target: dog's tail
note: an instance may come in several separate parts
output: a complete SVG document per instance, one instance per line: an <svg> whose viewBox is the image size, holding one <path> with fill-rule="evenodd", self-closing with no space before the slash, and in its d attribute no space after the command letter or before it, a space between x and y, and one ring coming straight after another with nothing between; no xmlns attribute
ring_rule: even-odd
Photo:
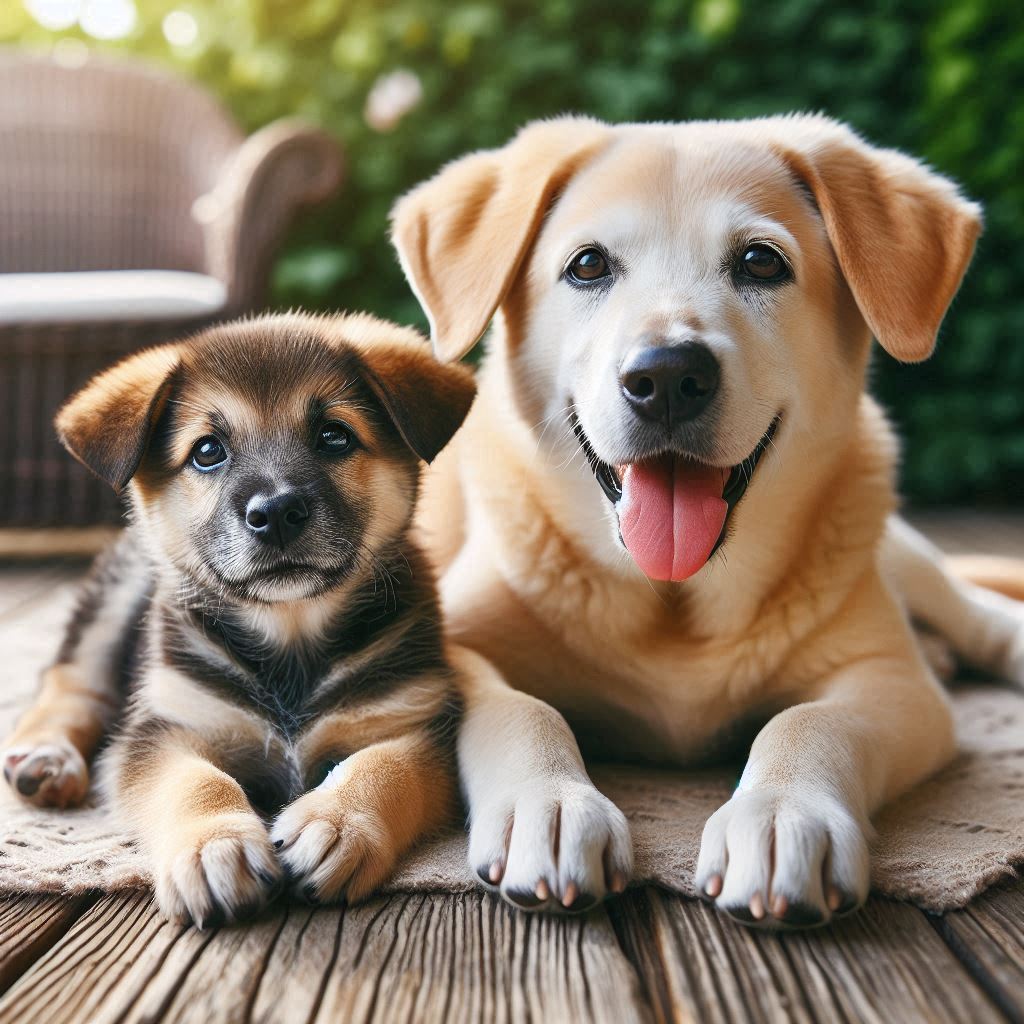
<svg viewBox="0 0 1024 1024"><path fill-rule="evenodd" d="M1024 559L996 556L974 555L962 555L960 556L947 556L946 563L952 574L960 579L1024 603Z"/></svg>

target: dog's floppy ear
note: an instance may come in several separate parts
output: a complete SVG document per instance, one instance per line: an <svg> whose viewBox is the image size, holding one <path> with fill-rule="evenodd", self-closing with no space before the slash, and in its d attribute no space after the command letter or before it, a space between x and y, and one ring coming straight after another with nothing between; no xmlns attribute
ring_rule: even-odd
<svg viewBox="0 0 1024 1024"><path fill-rule="evenodd" d="M365 379L407 445L420 458L429 464L452 438L468 414L476 393L473 373L465 366L443 364L435 358L425 340L420 336L416 343L384 343L359 347Z"/></svg>
<svg viewBox="0 0 1024 1024"><path fill-rule="evenodd" d="M167 345L142 351L131 356L95 377L68 401L57 414L56 427L61 441L68 450L94 473L120 492L133 477L142 459L157 421L165 407L179 359L178 346Z"/></svg>
<svg viewBox="0 0 1024 1024"><path fill-rule="evenodd" d="M392 239L407 277L429 319L433 344L440 359L458 360L476 344L508 292L553 200L579 167L609 139L609 126L587 118L568 117L531 124L501 149L473 153L446 166L437 175L402 198L392 211Z"/></svg>
<svg viewBox="0 0 1024 1024"><path fill-rule="evenodd" d="M899 361L916 362L927 358L934 349L938 328L959 286L973 252L982 222L980 207L961 196L955 184L900 152L872 147L846 127L822 117L772 119L776 141L773 147L814 195L842 272L867 324L882 346Z"/></svg>

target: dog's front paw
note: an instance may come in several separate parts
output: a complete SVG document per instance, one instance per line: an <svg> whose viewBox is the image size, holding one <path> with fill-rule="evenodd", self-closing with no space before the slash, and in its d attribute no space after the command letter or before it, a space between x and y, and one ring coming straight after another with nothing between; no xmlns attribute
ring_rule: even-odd
<svg viewBox="0 0 1024 1024"><path fill-rule="evenodd" d="M246 917L257 911L273 898L283 879L283 872L276 859L264 824L252 812L232 812L196 820L181 830L170 843L154 852L155 897L163 914L171 920L186 922L190 920L199 928Z"/></svg>
<svg viewBox="0 0 1024 1024"><path fill-rule="evenodd" d="M22 798L38 806L66 808L80 804L85 798L89 785L89 774L84 757L70 744L62 739L51 742L17 745L5 749L2 754L4 778Z"/></svg>
<svg viewBox="0 0 1024 1024"><path fill-rule="evenodd" d="M869 854L864 830L850 811L834 798L824 793L795 793L785 789L757 788L738 792L708 820L704 830L696 874L696 885L722 910L744 924L799 927L819 925L862 904L867 895L869 880Z"/></svg>
<svg viewBox="0 0 1024 1024"><path fill-rule="evenodd" d="M620 810L587 780L570 780L553 783L547 779L499 797L479 807L473 807L470 834L470 865L483 882L521 910L555 909L581 912L596 904L609 892L623 892L632 870L632 848L628 824Z"/></svg>
<svg viewBox="0 0 1024 1024"><path fill-rule="evenodd" d="M323 787L305 794L283 810L272 827L271 838L279 856L291 875L296 893L313 903L346 900L356 902L368 896L382 884L392 872L400 853L381 817L370 808L357 806L346 798L344 787Z"/></svg>

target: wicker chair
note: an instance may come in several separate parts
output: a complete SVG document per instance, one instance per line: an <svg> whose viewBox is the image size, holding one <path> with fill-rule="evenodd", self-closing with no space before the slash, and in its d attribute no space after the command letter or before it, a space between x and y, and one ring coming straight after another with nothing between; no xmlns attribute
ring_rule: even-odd
<svg viewBox="0 0 1024 1024"><path fill-rule="evenodd" d="M275 122L246 139L218 104L198 87L144 65L93 57L74 69L43 58L0 50L0 527L89 525L118 519L119 502L56 444L51 421L61 401L92 374L131 350L192 332L213 321L260 310L275 251L298 208L329 198L341 180L341 155L335 143L322 132L295 122Z"/></svg>

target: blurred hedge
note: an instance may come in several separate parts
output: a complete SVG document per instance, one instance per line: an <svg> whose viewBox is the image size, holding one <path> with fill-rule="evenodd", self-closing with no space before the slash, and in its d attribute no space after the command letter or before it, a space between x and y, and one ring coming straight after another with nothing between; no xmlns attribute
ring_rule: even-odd
<svg viewBox="0 0 1024 1024"><path fill-rule="evenodd" d="M875 360L874 385L908 439L903 488L914 501L1007 502L1024 497L1024 337L1024 5L1000 0L853 2L849 0L777 0L768 6L744 0L654 0L646 5L596 0L505 1L384 0L136 0L138 22L127 39L107 44L167 61L210 85L250 129L280 115L299 113L338 133L350 156L346 192L329 211L319 212L296 233L275 274L275 301L283 305L365 308L402 320L423 321L386 243L386 215L395 196L465 150L500 143L530 118L574 109L610 119L678 119L752 115L797 109L822 110L849 121L871 139L914 152L960 180L987 208L987 228L976 263L944 329L939 355L925 366L901 367L881 355ZM375 132L364 119L365 100L378 77L399 68L411 69L422 82L423 101L390 132ZM45 31L13 0L0 3L0 40L41 44L86 37L79 30ZM164 17L176 10L199 29L191 43L177 15L177 48L164 38Z"/></svg>

